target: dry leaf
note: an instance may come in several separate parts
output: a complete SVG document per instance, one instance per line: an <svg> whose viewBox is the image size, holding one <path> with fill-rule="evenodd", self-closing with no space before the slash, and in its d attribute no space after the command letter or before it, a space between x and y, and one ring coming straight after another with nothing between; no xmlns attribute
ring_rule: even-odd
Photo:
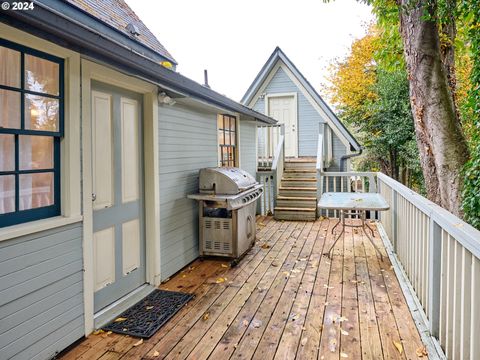
<svg viewBox="0 0 480 360"><path fill-rule="evenodd" d="M136 347L140 345L143 344L143 339L138 340L135 344L134 342L133 346Z"/></svg>
<svg viewBox="0 0 480 360"><path fill-rule="evenodd" d="M303 338L302 338L301 342L301 346L305 346L306 342L307 344L308 339L309 338L305 337Z"/></svg>
<svg viewBox="0 0 480 360"><path fill-rule="evenodd" d="M225 282L226 278L219 277L221 278L217 278L216 282L217 284Z"/></svg>
<svg viewBox="0 0 480 360"><path fill-rule="evenodd" d="M154 351L153 356L153 357L157 357L161 354L157 351Z"/></svg>
<svg viewBox="0 0 480 360"><path fill-rule="evenodd" d="M257 224L260 226L266 226L264 223L260 222Z"/></svg>
<svg viewBox="0 0 480 360"><path fill-rule="evenodd" d="M416 355L420 358L427 357L428 355L428 353L425 347L421 347L416 349Z"/></svg>
<svg viewBox="0 0 480 360"><path fill-rule="evenodd" d="M249 321L245 319L245 321L244 319L242 323L243 325L243 326L247 327L249 325Z"/></svg>
<svg viewBox="0 0 480 360"><path fill-rule="evenodd" d="M183 276L182 274L182 278L185 278L186 277L185 273Z"/></svg>
<svg viewBox="0 0 480 360"><path fill-rule="evenodd" d="M251 323L254 328L258 328L262 325L262 321L257 319L253 319Z"/></svg>
<svg viewBox="0 0 480 360"><path fill-rule="evenodd" d="M127 318L119 317L120 318L117 318L113 321L116 322L122 322L127 320Z"/></svg>
<svg viewBox="0 0 480 360"><path fill-rule="evenodd" d="M348 336L350 334L348 332L343 329L341 329L341 334L345 336Z"/></svg>
<svg viewBox="0 0 480 360"><path fill-rule="evenodd" d="M345 353L341 352L340 355L341 358L348 358L348 355Z"/></svg>
<svg viewBox="0 0 480 360"><path fill-rule="evenodd" d="M402 342L394 341L393 342L393 343L396 348L401 355L403 352L403 347L401 343Z"/></svg>
<svg viewBox="0 0 480 360"><path fill-rule="evenodd" d="M104 330L100 329L99 329L95 331L94 330L93 335L98 335L104 333Z"/></svg>
<svg viewBox="0 0 480 360"><path fill-rule="evenodd" d="M348 318L347 318L343 316L339 316L341 317L337 317L336 321L339 322L343 322L348 321Z"/></svg>
<svg viewBox="0 0 480 360"><path fill-rule="evenodd" d="M208 320L209 316L209 314L207 311L205 314L204 312L203 319L204 321Z"/></svg>
<svg viewBox="0 0 480 360"><path fill-rule="evenodd" d="M154 308L154 306L148 306L147 305L146 310L150 310Z"/></svg>
<svg viewBox="0 0 480 360"><path fill-rule="evenodd" d="M324 288L328 289L332 289L335 287L329 286L326 284L322 285L324 286Z"/></svg>
<svg viewBox="0 0 480 360"><path fill-rule="evenodd" d="M284 271L283 274L288 277L290 274L288 271Z"/></svg>
<svg viewBox="0 0 480 360"><path fill-rule="evenodd" d="M265 243L260 246L262 249L269 249L270 247L271 246Z"/></svg>
<svg viewBox="0 0 480 360"><path fill-rule="evenodd" d="M221 264L221 267L224 268L228 268L229 266L225 264Z"/></svg>

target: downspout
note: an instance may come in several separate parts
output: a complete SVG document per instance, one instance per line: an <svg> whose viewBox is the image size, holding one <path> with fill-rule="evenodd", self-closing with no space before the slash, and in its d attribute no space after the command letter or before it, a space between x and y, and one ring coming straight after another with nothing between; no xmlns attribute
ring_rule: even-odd
<svg viewBox="0 0 480 360"><path fill-rule="evenodd" d="M356 153L349 154L347 155L343 155L340 159L340 171L343 172L345 171L345 164L347 160L352 158L360 156L363 152L363 147L360 147L359 151Z"/></svg>

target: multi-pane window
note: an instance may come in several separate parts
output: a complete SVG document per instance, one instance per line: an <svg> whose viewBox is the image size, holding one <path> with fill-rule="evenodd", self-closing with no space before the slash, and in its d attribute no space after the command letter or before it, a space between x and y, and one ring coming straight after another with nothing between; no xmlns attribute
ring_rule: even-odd
<svg viewBox="0 0 480 360"><path fill-rule="evenodd" d="M60 214L60 141L63 134L63 60L59 58L0 39L0 227L16 224L53 216Z"/></svg>
<svg viewBox="0 0 480 360"><path fill-rule="evenodd" d="M234 116L226 115L218 115L218 127L219 157L219 166L226 167L232 167L236 166L236 119Z"/></svg>

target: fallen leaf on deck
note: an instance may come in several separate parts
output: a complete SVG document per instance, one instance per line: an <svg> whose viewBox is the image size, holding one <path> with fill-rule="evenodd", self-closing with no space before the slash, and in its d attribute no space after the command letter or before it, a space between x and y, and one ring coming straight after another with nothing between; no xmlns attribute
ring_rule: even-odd
<svg viewBox="0 0 480 360"><path fill-rule="evenodd" d="M348 332L342 329L341 330L341 334L345 336L348 336L350 334Z"/></svg>
<svg viewBox="0 0 480 360"><path fill-rule="evenodd" d="M154 351L153 356L153 357L157 357L161 354L157 351Z"/></svg>
<svg viewBox="0 0 480 360"><path fill-rule="evenodd" d="M204 321L208 320L209 316L209 313L207 312L205 313L204 313L203 317L202 317Z"/></svg>
<svg viewBox="0 0 480 360"><path fill-rule="evenodd" d="M140 345L143 344L143 339L138 340L135 344L134 342L133 346L136 347Z"/></svg>
<svg viewBox="0 0 480 360"><path fill-rule="evenodd" d="M265 243L260 246L262 249L269 249L270 247L271 246Z"/></svg>
<svg viewBox="0 0 480 360"><path fill-rule="evenodd" d="M283 274L288 277L290 274L288 271L284 271Z"/></svg>
<svg viewBox="0 0 480 360"><path fill-rule="evenodd" d="M324 286L324 288L328 289L332 289L335 287L329 286L326 284L322 285Z"/></svg>
<svg viewBox="0 0 480 360"><path fill-rule="evenodd" d="M254 328L258 328L262 325L262 321L257 319L253 319L251 323Z"/></svg>
<svg viewBox="0 0 480 360"><path fill-rule="evenodd" d="M420 358L427 357L428 355L428 353L425 347L421 347L416 349L416 355Z"/></svg>
<svg viewBox="0 0 480 360"><path fill-rule="evenodd" d="M294 269L290 271L293 273L300 273L301 271L302 270Z"/></svg>
<svg viewBox="0 0 480 360"><path fill-rule="evenodd" d="M278 267L279 265L278 264L273 262L272 264L271 262L271 266L274 267Z"/></svg>
<svg viewBox="0 0 480 360"><path fill-rule="evenodd" d="M336 346L337 344L336 339L332 338L332 340L331 338L328 344L328 347L331 352L335 352L336 350Z"/></svg>
<svg viewBox="0 0 480 360"><path fill-rule="evenodd" d="M341 358L348 358L348 355L345 353L341 352L340 355Z"/></svg>
<svg viewBox="0 0 480 360"><path fill-rule="evenodd" d="M109 331L105 334L108 335L112 334L112 331Z"/></svg>
<svg viewBox="0 0 480 360"><path fill-rule="evenodd" d="M266 226L264 223L260 222L257 224L260 226Z"/></svg>
<svg viewBox="0 0 480 360"><path fill-rule="evenodd" d="M217 278L216 282L217 284L225 282L226 278L219 277L221 278Z"/></svg>
<svg viewBox="0 0 480 360"><path fill-rule="evenodd" d="M148 306L147 305L146 310L150 310L154 308L154 306Z"/></svg>
<svg viewBox="0 0 480 360"><path fill-rule="evenodd" d="M401 355L403 352L403 347L401 343L397 341L393 341L393 343L396 348Z"/></svg>
<svg viewBox="0 0 480 360"><path fill-rule="evenodd" d="M228 268L229 266L225 264L221 264L221 267L224 268Z"/></svg>
<svg viewBox="0 0 480 360"><path fill-rule="evenodd" d="M341 323L342 322L348 321L348 318L347 318L343 316L339 316L341 317L337 317L336 321Z"/></svg>
<svg viewBox="0 0 480 360"><path fill-rule="evenodd" d="M306 342L307 344L308 339L309 338L305 337L303 338L302 338L301 342L301 346L305 346Z"/></svg>
<svg viewBox="0 0 480 360"><path fill-rule="evenodd" d="M100 329L99 329L95 331L94 330L93 335L98 335L104 333L104 330Z"/></svg>
<svg viewBox="0 0 480 360"><path fill-rule="evenodd" d="M243 320L242 325L243 323L243 326L247 327L249 325L249 321L247 320Z"/></svg>
<svg viewBox="0 0 480 360"><path fill-rule="evenodd" d="M127 320L127 318L119 317L120 318L117 318L113 321L116 322L122 322Z"/></svg>

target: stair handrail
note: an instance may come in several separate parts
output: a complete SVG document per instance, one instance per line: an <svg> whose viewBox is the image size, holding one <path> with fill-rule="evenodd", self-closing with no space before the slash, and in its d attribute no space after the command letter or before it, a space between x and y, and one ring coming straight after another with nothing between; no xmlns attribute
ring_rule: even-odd
<svg viewBox="0 0 480 360"><path fill-rule="evenodd" d="M285 157L285 129L284 124L281 123L279 140L277 146L275 150L272 166L273 175L274 179L273 184L275 185L274 192L274 208L276 205L277 200L276 200L279 189L281 185L281 180L283 176Z"/></svg>

